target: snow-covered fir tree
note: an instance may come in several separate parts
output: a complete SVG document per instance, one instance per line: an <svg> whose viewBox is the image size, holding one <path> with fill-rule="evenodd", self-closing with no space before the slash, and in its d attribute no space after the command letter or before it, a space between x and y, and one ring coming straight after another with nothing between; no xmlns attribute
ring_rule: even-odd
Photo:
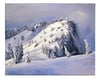
<svg viewBox="0 0 100 80"><path fill-rule="evenodd" d="M84 39L85 46L86 52L86 54L88 54L92 51L90 51L90 47L86 39Z"/></svg>
<svg viewBox="0 0 100 80"><path fill-rule="evenodd" d="M29 57L29 52L27 52L25 56L25 61L26 63L30 63L31 61Z"/></svg>
<svg viewBox="0 0 100 80"><path fill-rule="evenodd" d="M64 44L65 55L68 57L72 56L71 55L68 51L65 45Z"/></svg>
<svg viewBox="0 0 100 80"><path fill-rule="evenodd" d="M14 52L13 50L14 54L14 57L15 63L19 63L21 60L23 56L23 44L21 42L20 45L18 41L18 43L14 48Z"/></svg>
<svg viewBox="0 0 100 80"><path fill-rule="evenodd" d="M13 52L12 46L10 42L8 45L8 47L6 51L6 56L5 54L7 60L8 59L9 59L14 57Z"/></svg>

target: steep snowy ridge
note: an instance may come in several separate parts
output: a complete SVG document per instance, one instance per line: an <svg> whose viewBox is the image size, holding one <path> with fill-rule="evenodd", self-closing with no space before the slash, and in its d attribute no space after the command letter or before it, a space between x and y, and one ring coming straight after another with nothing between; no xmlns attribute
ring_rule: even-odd
<svg viewBox="0 0 100 80"><path fill-rule="evenodd" d="M83 44L78 43L80 42L79 38L76 37L75 39L75 36L72 34L75 34L71 31L73 31L73 29L71 25L69 23L70 20L66 19L62 19L62 20L55 21L51 23L48 25L47 26L44 30L43 30L36 36L31 40L31 44L30 42L25 45L24 46L24 53L31 52L35 50L33 49L40 49L42 54L42 47L45 46L50 47L50 44L52 46L57 44L55 44L57 41L57 39L61 39L62 35L68 36L67 37L67 41L70 37L70 34L74 40L74 44L79 48L82 47L83 47L83 53L84 51L85 53L84 48L82 45ZM79 50L81 50L80 48Z"/></svg>

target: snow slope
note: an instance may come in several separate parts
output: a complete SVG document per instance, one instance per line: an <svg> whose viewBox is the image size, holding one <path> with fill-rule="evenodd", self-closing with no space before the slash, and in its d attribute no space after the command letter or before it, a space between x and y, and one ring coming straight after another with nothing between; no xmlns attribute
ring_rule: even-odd
<svg viewBox="0 0 100 80"><path fill-rule="evenodd" d="M61 38L61 35L64 33L65 34L66 33L66 30L68 32L67 29L65 29L67 25L68 26L68 24L65 24L65 23L67 23L67 20L65 20L65 22L62 22L62 23L58 21L58 22L55 22L48 25L47 28L41 31L39 34L32 39L31 41L33 42L33 44L31 44L30 46L26 46L29 45L29 43L23 46L25 47L25 52L27 52L27 51L32 51L34 47L35 48L34 46L36 45L37 42L39 45L37 47L41 48L42 47L42 45L48 45L50 41L52 44L53 40L55 40L55 38ZM62 23L64 23L65 25L62 27ZM63 31L61 31L61 28ZM64 26L65 26L65 27Z"/></svg>
<svg viewBox="0 0 100 80"><path fill-rule="evenodd" d="M12 47L14 47L17 43L18 45L18 40L20 42L21 41L23 42L23 46L24 45L37 35L43 28L44 27L40 27L36 29L37 30L33 32L28 30L25 30L15 36L11 37L10 39L6 39L5 44L6 49L7 48L9 43L11 43ZM24 40L22 41L21 38L23 36L24 36ZM15 40L13 39L16 38Z"/></svg>
<svg viewBox="0 0 100 80"><path fill-rule="evenodd" d="M56 44L53 42L57 42L56 38L57 39L61 39L62 35L66 35L68 41L69 37L69 34L71 34L71 36L72 36L74 40L74 44L79 48L80 51L81 49L80 53L84 53L85 52L84 49L85 48L81 43L80 45L80 40L76 37L77 38L74 37L73 32L72 26L71 26L67 23L71 20L69 20L65 18L65 19L60 20L56 21L53 22L48 25L47 26L46 28L42 30L39 34L34 37L31 41L24 45L24 53L31 52L35 49L42 49L43 45L44 46L52 47L54 45L52 43L54 43L55 46ZM82 46L82 50L81 48Z"/></svg>
<svg viewBox="0 0 100 80"><path fill-rule="evenodd" d="M17 64L10 66L6 66L6 69L5 74L8 75L94 75L95 73L95 53L92 53L88 55L81 55L73 56L68 58L66 57L62 57L54 59L45 60L37 61L33 61L30 63L23 63Z"/></svg>

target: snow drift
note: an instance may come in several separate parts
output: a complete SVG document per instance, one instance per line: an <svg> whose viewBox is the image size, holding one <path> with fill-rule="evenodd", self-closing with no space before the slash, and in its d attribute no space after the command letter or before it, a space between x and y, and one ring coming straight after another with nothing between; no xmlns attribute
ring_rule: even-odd
<svg viewBox="0 0 100 80"><path fill-rule="evenodd" d="M83 55L73 56L69 58L65 57L53 59L51 59L43 61L44 60L40 61L33 61L30 63L24 63L16 64L12 66L6 66L6 75L94 75L95 73L95 54L94 53L87 55Z"/></svg>

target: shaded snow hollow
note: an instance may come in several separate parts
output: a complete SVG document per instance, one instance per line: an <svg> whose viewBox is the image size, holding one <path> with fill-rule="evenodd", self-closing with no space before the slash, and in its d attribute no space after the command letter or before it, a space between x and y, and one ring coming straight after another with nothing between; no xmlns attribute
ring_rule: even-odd
<svg viewBox="0 0 100 80"><path fill-rule="evenodd" d="M68 58L66 57L62 57L54 59L45 60L39 61L33 61L30 63L23 63L17 64L10 66L6 66L6 70L5 74L8 75L94 75L95 73L95 53L92 53L88 55L83 54L85 55L82 55L72 56Z"/></svg>

